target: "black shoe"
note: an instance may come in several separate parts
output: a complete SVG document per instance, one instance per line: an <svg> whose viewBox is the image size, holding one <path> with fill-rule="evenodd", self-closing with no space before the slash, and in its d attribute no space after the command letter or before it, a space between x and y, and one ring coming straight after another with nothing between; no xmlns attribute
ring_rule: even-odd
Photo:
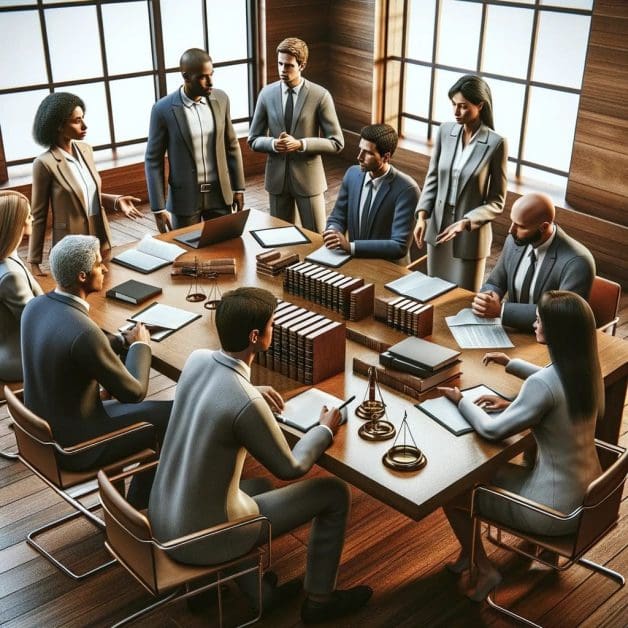
<svg viewBox="0 0 628 628"><path fill-rule="evenodd" d="M293 579L281 585L276 586L276 575L275 578L275 585L269 596L265 601L263 607L263 614L265 616L286 603L298 596L302 589L303 585L302 579L298 578Z"/></svg>
<svg viewBox="0 0 628 628"><path fill-rule="evenodd" d="M327 602L321 603L310 600L308 596L304 602L301 611L301 618L305 624L321 623L342 617L351 613L359 609L365 605L371 597L373 592L369 586L363 585L346 590L337 590L332 593L330 598Z"/></svg>

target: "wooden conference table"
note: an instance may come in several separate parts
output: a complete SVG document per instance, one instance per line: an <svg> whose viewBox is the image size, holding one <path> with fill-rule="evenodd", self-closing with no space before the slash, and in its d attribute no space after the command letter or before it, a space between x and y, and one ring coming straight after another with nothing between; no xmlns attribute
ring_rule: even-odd
<svg viewBox="0 0 628 628"><path fill-rule="evenodd" d="M476 483L488 480L497 468L522 450L532 438L530 434L517 435L498 443L492 443L473 433L457 437L414 407L415 400L381 386L389 420L398 428L406 409L413 438L427 458L427 466L414 473L396 472L382 465L382 457L394 441L372 442L361 439L357 432L363 421L354 415L354 410L365 397L368 380L352 373L352 357L357 356L373 364L377 364L377 353L347 339L345 372L318 383L317 387L344 399L357 395L349 407L347 425L341 428L332 445L319 460L319 465L415 520L420 519ZM160 342L152 342L154 368L177 380L191 351L200 348L219 349L219 343L211 311L204 309L203 304L184 300L192 280L188 277L171 277L170 265L145 276L111 262L103 291L90 297L92 318L104 329L114 332L134 313L146 305L136 306L105 298L106 289L132 278L163 287L163 294L154 300L203 314L200 318ZM178 260L235 257L237 266L237 276L219 276L217 282L221 292L245 285L264 287L279 297L337 320L343 320L341 315L298 297L282 292L283 275L270 277L256 273L256 254L265 251L247 231L287 224L260 211L252 210L243 237L189 252ZM463 350L461 388L484 383L506 395L516 395L522 382L497 366L482 367L481 359L486 350ZM619 410L620 421L628 371L628 349L623 341L600 333L600 354L606 383L622 401ZM407 272L404 268L382 260L353 259L337 270L347 275L358 276L375 283L377 295L393 296L383 285ZM453 348L457 346L443 319L470 305L473 293L457 288L433 301L435 307L433 335L427 339ZM532 334L510 333L515 349L508 352L542 366L549 361L546 348L536 343ZM252 383L272 385L287 396L305 388L296 381L257 365L253 365ZM320 235L305 230L312 243L287 248L299 253L301 259L323 243ZM345 321L347 326L375 333L386 325L370 319L358 322ZM299 434L284 427L289 441L293 443ZM168 233L159 237L170 242L174 234ZM207 293L211 282L201 279ZM399 341L407 336L397 331Z"/></svg>

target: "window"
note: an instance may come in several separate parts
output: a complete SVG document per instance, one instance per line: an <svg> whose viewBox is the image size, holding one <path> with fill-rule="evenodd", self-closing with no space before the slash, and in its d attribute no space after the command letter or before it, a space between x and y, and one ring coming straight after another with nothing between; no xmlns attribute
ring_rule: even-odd
<svg viewBox="0 0 628 628"><path fill-rule="evenodd" d="M252 0L231 0L227 3L203 0L93 0L0 0L0 41L12 43L0 47L0 123L7 166L30 163L42 150L32 139L32 125L36 109L45 96L54 91L70 91L81 97L86 104L87 139L96 148L114 148L146 142L150 110L154 101L180 86L181 80L178 65L181 53L187 48L198 47L209 51L215 66L214 84L229 94L233 122L248 122L252 118L255 86L255 64L256 1Z"/></svg>
<svg viewBox="0 0 628 628"><path fill-rule="evenodd" d="M468 73L478 74L487 80L492 92L496 131L508 138L512 172L517 178L527 173L536 178L554 175L567 176L569 168L591 19L593 0L397 0L395 8L402 4L404 26L398 50L392 50L392 39L389 34L386 52L387 65L385 98L400 96L397 125L402 136L418 140L433 140L437 124L452 119L448 88L462 75ZM391 24L394 0L387 0L388 23ZM384 103L384 111L391 112L391 103Z"/></svg>

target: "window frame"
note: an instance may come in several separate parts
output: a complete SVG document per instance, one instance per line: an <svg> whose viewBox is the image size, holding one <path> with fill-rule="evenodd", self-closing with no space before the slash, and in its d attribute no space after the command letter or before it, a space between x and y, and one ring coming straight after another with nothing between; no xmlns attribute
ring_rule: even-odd
<svg viewBox="0 0 628 628"><path fill-rule="evenodd" d="M104 85L106 106L108 117L109 142L93 146L94 150L109 149L115 152L117 148L144 143L148 140L146 136L117 142L111 93L111 81L149 76L154 80L155 101L167 95L166 76L168 72L178 71L179 67L166 67L164 51L160 0L88 0L48 2L38 0L32 4L0 6L0 18L6 13L33 11L38 13L45 64L46 82L31 84L10 88L0 89L1 96L38 90L47 90L51 93L80 85L99 83ZM52 59L46 27L45 12L50 9L83 7L92 5L96 10L100 51L103 71L101 75L66 81L53 81L52 70ZM108 68L103 14L102 9L103 5L133 3L144 2L147 6L151 45L152 69L143 71L117 74L110 74ZM257 94L257 84L256 80L259 62L257 54L257 35L258 13L256 0L246 0L247 42L247 57L214 63L215 68L243 65L247 65L248 109L248 116L233 119L233 123L250 122L253 116L255 99ZM209 51L209 33L207 13L207 4L209 0L202 0L203 39L204 48ZM36 155L29 157L13 160L6 159L6 167L18 166L31 163Z"/></svg>
<svg viewBox="0 0 628 628"><path fill-rule="evenodd" d="M435 62L438 46L439 25L442 6L442 0L434 0L434 16L431 61L423 61L408 57L406 53L408 46L408 22L411 0L386 0L385 11L384 60L382 78L382 111L391 111L387 101L389 65L392 61L400 66L398 71L399 83L396 106L396 122L402 138L403 120L408 119L427 124L427 142L431 145L434 138L434 128L441 124L434 119L435 101L436 95L434 90L436 71L441 70L465 74L472 73L487 79L494 79L524 86L524 98L520 128L518 150L516 156L509 155L508 161L515 164L515 178L520 179L523 166L568 178L569 172L523 158L528 124L528 113L530 106L530 93L533 88L541 88L580 96L582 89L533 80L532 76L541 12L547 12L586 16L591 20L593 16L593 9L582 9L543 4L536 0L533 5L513 0L459 0L457 1L482 5L478 52L474 66L460 67ZM532 27L525 78L483 71L481 69L483 59L488 6L507 7L533 11ZM404 104L406 69L409 64L429 68L430 76L428 116L421 116L404 110ZM394 4L398 6L402 2L401 54L390 54L389 26ZM589 39L592 30L589 24Z"/></svg>

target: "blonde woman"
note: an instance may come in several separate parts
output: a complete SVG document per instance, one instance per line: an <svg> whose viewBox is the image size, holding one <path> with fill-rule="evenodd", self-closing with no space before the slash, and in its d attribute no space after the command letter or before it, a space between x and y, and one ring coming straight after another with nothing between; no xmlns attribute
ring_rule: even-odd
<svg viewBox="0 0 628 628"><path fill-rule="evenodd" d="M16 253L24 236L30 236L32 228L32 218L28 199L21 193L10 190L0 191L0 380L11 382L22 380L20 324L23 309L29 300L42 293L42 289Z"/></svg>

